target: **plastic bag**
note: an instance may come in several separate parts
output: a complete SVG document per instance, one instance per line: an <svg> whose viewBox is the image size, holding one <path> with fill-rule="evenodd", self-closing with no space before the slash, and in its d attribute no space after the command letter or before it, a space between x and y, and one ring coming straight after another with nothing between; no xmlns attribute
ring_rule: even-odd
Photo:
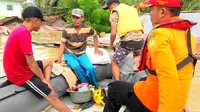
<svg viewBox="0 0 200 112"><path fill-rule="evenodd" d="M103 56L99 56L98 54L94 54L94 48L91 48L87 47L86 51L86 55L87 54L89 58L93 65L94 64L107 64L111 63L111 60L109 54L105 49L99 48L97 48L103 52Z"/></svg>

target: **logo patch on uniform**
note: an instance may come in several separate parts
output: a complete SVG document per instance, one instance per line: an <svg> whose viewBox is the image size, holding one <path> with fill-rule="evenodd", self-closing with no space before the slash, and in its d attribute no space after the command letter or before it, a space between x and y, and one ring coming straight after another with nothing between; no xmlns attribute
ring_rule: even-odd
<svg viewBox="0 0 200 112"><path fill-rule="evenodd" d="M148 49L152 49L155 45L156 43L156 39L154 38L155 36L155 34L153 34L149 36L148 45Z"/></svg>

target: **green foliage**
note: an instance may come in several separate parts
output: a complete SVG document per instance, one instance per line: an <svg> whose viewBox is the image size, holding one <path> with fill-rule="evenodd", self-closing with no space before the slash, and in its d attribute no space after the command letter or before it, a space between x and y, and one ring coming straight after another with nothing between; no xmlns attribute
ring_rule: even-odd
<svg viewBox="0 0 200 112"><path fill-rule="evenodd" d="M13 26L17 27L21 25L19 23L14 23L16 24Z"/></svg>
<svg viewBox="0 0 200 112"><path fill-rule="evenodd" d="M95 9L97 10L92 11L91 18L91 22L97 24L99 24L101 20L101 16L103 15L101 15L103 11L100 9Z"/></svg>
<svg viewBox="0 0 200 112"><path fill-rule="evenodd" d="M200 0L183 0L183 5L184 3L182 10L189 10L200 9L199 5L200 7Z"/></svg>
<svg viewBox="0 0 200 112"><path fill-rule="evenodd" d="M148 1L146 0L120 0L120 3L123 3L131 6L134 5L138 6L141 2Z"/></svg>
<svg viewBox="0 0 200 112"><path fill-rule="evenodd" d="M44 0L36 0L35 3L37 7L41 8L42 6L42 1Z"/></svg>
<svg viewBox="0 0 200 112"><path fill-rule="evenodd" d="M58 1L59 0L50 0L49 4L51 6L49 7L54 7Z"/></svg>
<svg viewBox="0 0 200 112"><path fill-rule="evenodd" d="M40 32L36 32L34 31L30 33L32 34L31 35L34 37L40 37L41 33L40 35Z"/></svg>
<svg viewBox="0 0 200 112"><path fill-rule="evenodd" d="M59 4L60 2L59 7L66 7L70 9L73 8L78 7L78 3L76 2L79 0L59 0Z"/></svg>
<svg viewBox="0 0 200 112"><path fill-rule="evenodd" d="M6 18L4 16L0 16L0 19Z"/></svg>
<svg viewBox="0 0 200 112"><path fill-rule="evenodd" d="M134 5L136 3L134 2L138 0L120 0L120 3L123 3L129 5Z"/></svg>
<svg viewBox="0 0 200 112"><path fill-rule="evenodd" d="M84 12L84 19L85 17L84 24L86 24L92 26L96 31L100 33L101 32L110 32L109 13L110 15L109 11L107 11L103 10L99 1L100 0L60 0L60 3L58 7L64 7L68 9L64 14L64 18L66 19L68 24L71 23L72 23L72 17L71 15L72 9L77 8L81 8Z"/></svg>
<svg viewBox="0 0 200 112"><path fill-rule="evenodd" d="M35 6L37 5L33 2L29 2L27 1L22 3L22 7L25 8L29 6Z"/></svg>
<svg viewBox="0 0 200 112"><path fill-rule="evenodd" d="M71 14L72 9L77 8L81 8L84 12L85 16L85 20L84 23L88 25L90 25L98 32L110 32L110 25L109 18L110 12L108 11L103 10L102 7L105 6L107 0L36 0L35 2L38 7L41 8L45 16L46 15L52 15L63 14L64 17L68 24L72 23L72 19ZM183 0L184 2L183 10L187 10L200 9L200 0ZM131 6L134 5L139 6L140 3L145 1L147 0L120 0L121 3L124 3ZM139 9L139 14L142 15L142 14L151 11L148 9Z"/></svg>
<svg viewBox="0 0 200 112"><path fill-rule="evenodd" d="M72 22L71 12L73 8L75 8L79 7L78 2L77 1L79 0L59 0L59 2L57 8L59 8L59 10L63 10L61 14L63 14L65 19L65 21L66 19L68 24Z"/></svg>
<svg viewBox="0 0 200 112"><path fill-rule="evenodd" d="M54 7L58 4L56 3L60 0L35 0L36 5L40 8L45 9L49 7Z"/></svg>
<svg viewBox="0 0 200 112"><path fill-rule="evenodd" d="M92 12L91 17L91 21L92 25L91 26L99 32L109 32L110 30L110 24L108 20L109 19L109 15L110 15L109 11L106 11L101 9L97 9L93 11Z"/></svg>
<svg viewBox="0 0 200 112"><path fill-rule="evenodd" d="M84 11L84 15L87 20L90 20L90 16L94 9L95 11L96 8L100 8L98 0L78 0L78 2L79 8L80 8Z"/></svg>

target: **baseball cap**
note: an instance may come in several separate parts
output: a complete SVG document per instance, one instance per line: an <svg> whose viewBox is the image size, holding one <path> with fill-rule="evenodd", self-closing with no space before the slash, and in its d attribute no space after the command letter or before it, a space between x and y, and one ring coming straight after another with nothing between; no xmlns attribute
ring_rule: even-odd
<svg viewBox="0 0 200 112"><path fill-rule="evenodd" d="M108 0L106 5L103 9L107 10L109 6L113 3L120 3L119 0Z"/></svg>
<svg viewBox="0 0 200 112"><path fill-rule="evenodd" d="M144 2L140 4L141 8L144 8L154 6L158 6L173 7L182 7L183 3L182 4L182 0L151 0Z"/></svg>
<svg viewBox="0 0 200 112"><path fill-rule="evenodd" d="M38 8L34 6L30 6L26 8L25 9L22 14L22 17L23 19L27 18L34 17L41 19L42 21L46 21L43 16L42 11Z"/></svg>
<svg viewBox="0 0 200 112"><path fill-rule="evenodd" d="M78 8L72 10L72 15L75 16L80 17L84 16L84 14L82 10Z"/></svg>

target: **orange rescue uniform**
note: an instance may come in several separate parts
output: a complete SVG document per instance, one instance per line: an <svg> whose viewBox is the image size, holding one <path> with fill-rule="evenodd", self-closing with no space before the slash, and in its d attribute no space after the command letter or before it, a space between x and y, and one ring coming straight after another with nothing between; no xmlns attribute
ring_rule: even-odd
<svg viewBox="0 0 200 112"><path fill-rule="evenodd" d="M179 112L183 111L183 110L186 105L188 97L194 69L193 63L191 62L179 70L177 70L176 65L188 56L187 42L186 37L187 37L186 30L175 29L169 28L157 28L150 33L148 37L148 42L147 46L148 50L147 56L146 65L149 69L156 71L157 75L148 74L146 81L137 82L133 87L136 95L143 104L149 109L154 112ZM195 52L196 41L193 35L191 39L192 52Z"/></svg>

